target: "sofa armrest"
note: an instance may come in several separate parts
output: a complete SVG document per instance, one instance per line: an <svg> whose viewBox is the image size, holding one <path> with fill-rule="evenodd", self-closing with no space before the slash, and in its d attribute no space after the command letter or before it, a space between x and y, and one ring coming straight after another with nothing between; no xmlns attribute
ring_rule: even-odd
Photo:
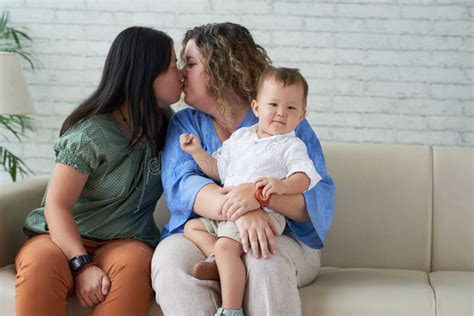
<svg viewBox="0 0 474 316"><path fill-rule="evenodd" d="M10 184L0 186L0 267L14 263L14 259L18 251L26 239L22 229L27 215L31 211L39 206L47 185L48 178L44 177L37 177L24 180Z"/></svg>

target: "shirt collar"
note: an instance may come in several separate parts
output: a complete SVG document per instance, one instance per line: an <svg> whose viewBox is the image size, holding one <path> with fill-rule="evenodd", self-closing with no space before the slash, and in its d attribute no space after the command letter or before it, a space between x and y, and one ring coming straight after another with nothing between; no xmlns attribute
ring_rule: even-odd
<svg viewBox="0 0 474 316"><path fill-rule="evenodd" d="M263 138L259 138L257 134L258 124L258 123L253 125L248 128L247 133L249 133L253 140L254 139L255 139L263 141L269 140L273 140L277 138L291 138L296 136L295 132L294 130L290 132L283 134L275 135Z"/></svg>

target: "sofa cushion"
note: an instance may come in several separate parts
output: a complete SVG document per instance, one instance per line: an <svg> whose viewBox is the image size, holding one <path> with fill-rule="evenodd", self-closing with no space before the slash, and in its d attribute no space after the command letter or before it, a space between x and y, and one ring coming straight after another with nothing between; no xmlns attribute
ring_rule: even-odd
<svg viewBox="0 0 474 316"><path fill-rule="evenodd" d="M167 204L163 194L156 204L154 215L154 219L157 226L160 230L161 233L163 227L168 221L170 216L170 212L167 206Z"/></svg>
<svg viewBox="0 0 474 316"><path fill-rule="evenodd" d="M351 269L344 269L323 267L315 282L308 286L300 289L304 315L336 316L365 315L429 315L434 316L434 301L433 292L429 286L425 272L404 270L364 269L359 268ZM14 316L14 306L15 272L14 265L9 265L0 269L0 315ZM75 297L68 298L68 315L81 316L87 316L92 314L92 310L82 308ZM162 315L160 308L153 300L148 315Z"/></svg>
<svg viewBox="0 0 474 316"><path fill-rule="evenodd" d="M303 315L334 316L349 316L353 315L378 316L412 315L423 316L435 316L435 304L433 292L428 282L428 275L421 271L358 268L344 269L322 268L315 281L310 285L300 290L303 303Z"/></svg>
<svg viewBox="0 0 474 316"><path fill-rule="evenodd" d="M16 274L14 264L8 265L0 268L0 315L11 316L15 315L15 276Z"/></svg>
<svg viewBox="0 0 474 316"><path fill-rule="evenodd" d="M16 276L15 266L12 264L0 268L0 315L5 316L15 316L15 274ZM75 316L87 316L92 315L92 308L82 308L75 296L68 298L68 315ZM148 313L149 316L159 316L163 315L159 306L155 301L153 296Z"/></svg>
<svg viewBox="0 0 474 316"><path fill-rule="evenodd" d="M467 148L433 147L434 202L433 209L433 248L432 271L448 270L463 271L474 271L474 163L474 148Z"/></svg>
<svg viewBox="0 0 474 316"><path fill-rule="evenodd" d="M436 301L437 316L449 316L453 315L460 316L470 316L474 315L474 272L446 271L434 272L429 275L429 280L435 293Z"/></svg>
<svg viewBox="0 0 474 316"><path fill-rule="evenodd" d="M332 227L328 235L326 246L322 254L322 262L323 266L352 267L363 267L418 270L430 272L432 205L432 158L430 146L393 145L381 144L357 144L325 143L323 146L329 171L336 183L336 208Z"/></svg>
<svg viewBox="0 0 474 316"><path fill-rule="evenodd" d="M34 209L39 206L47 183L47 178L43 177L35 177L27 180L20 181L10 184L1 186L0 193L0 267L13 263L17 252L26 239L26 237L22 230L26 216Z"/></svg>

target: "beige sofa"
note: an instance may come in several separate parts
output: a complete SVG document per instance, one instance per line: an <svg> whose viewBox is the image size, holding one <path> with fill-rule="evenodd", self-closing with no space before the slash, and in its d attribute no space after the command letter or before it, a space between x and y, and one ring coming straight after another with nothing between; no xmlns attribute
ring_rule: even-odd
<svg viewBox="0 0 474 316"><path fill-rule="evenodd" d="M326 143L324 148L329 169L337 185L336 211L333 225L322 257L323 267L314 283L300 290L304 315L405 315L474 316L474 260L473 149L421 146L370 144L344 144ZM25 239L20 228L28 212L39 204L46 184L45 178L24 181L0 187L0 316L14 315L14 256ZM71 315L90 315L90 310L80 308L73 297L69 306ZM149 315L160 315L159 306L152 304ZM165 211L157 212L159 223L164 221ZM164 210L162 200L157 209Z"/></svg>

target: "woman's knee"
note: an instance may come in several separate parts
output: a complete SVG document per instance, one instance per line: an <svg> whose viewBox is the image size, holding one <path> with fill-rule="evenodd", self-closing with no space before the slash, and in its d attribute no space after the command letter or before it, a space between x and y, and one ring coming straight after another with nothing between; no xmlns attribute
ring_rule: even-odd
<svg viewBox="0 0 474 316"><path fill-rule="evenodd" d="M192 278L191 273L194 264L205 259L204 255L202 253L191 241L187 239L181 234L173 234L159 243L153 255L151 266L151 276L153 288L157 292L167 290L170 284L178 286L177 283L184 282L189 282L189 278Z"/></svg>
<svg viewBox="0 0 474 316"><path fill-rule="evenodd" d="M42 286L53 283L58 280L72 286L72 275L70 271L67 258L59 248L51 240L46 234L45 236L37 236L27 242L20 250L16 258L17 282L39 282Z"/></svg>
<svg viewBox="0 0 474 316"><path fill-rule="evenodd" d="M151 261L151 276L153 288L157 291L157 286L164 286L166 289L166 285L173 281L173 276L186 270L186 269L182 264L183 258L186 258L186 249L185 244L190 241L181 236L173 235L167 238L158 244L157 248L156 248Z"/></svg>
<svg viewBox="0 0 474 316"><path fill-rule="evenodd" d="M263 281L265 282L269 282L273 279L275 275L281 275L290 277L296 280L296 271L294 267L288 259L280 253L278 252L267 259L259 259L255 258L251 252L244 255L244 262L246 266L247 272L249 276L249 282L256 282L258 283Z"/></svg>
<svg viewBox="0 0 474 316"><path fill-rule="evenodd" d="M109 271L111 275L128 275L132 278L141 274L150 275L150 266L153 253L152 248L142 242L135 240L127 240L116 248L112 250L107 254L102 255L108 258L98 258L102 263L105 269Z"/></svg>

